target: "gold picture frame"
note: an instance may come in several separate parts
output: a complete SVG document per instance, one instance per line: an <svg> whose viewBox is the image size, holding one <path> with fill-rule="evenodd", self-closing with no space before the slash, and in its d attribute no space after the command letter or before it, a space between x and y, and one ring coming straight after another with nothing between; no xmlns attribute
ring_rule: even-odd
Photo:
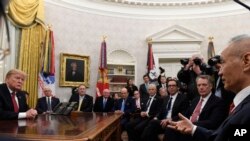
<svg viewBox="0 0 250 141"><path fill-rule="evenodd" d="M89 87L89 67L90 65L89 56L84 56L75 54L61 53L60 56L60 77L59 86L65 86L76 87L80 85L80 84L84 84L87 87Z"/></svg>

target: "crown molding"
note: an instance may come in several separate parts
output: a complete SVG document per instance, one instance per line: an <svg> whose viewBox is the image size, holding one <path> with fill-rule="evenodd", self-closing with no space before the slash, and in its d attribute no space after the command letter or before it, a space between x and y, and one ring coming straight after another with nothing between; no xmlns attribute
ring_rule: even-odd
<svg viewBox="0 0 250 141"><path fill-rule="evenodd" d="M185 4L176 6L146 6L132 5L110 2L107 0L45 0L45 5L53 4L54 5L59 6L73 10L81 12L89 13L94 14L114 17L129 18L137 19L160 20L171 19L169 20L178 19L186 19L205 18L225 16L244 14L248 13L249 11L241 6L235 3L231 0L221 0L221 2L217 2L207 4L199 5L192 5L186 6ZM249 1L246 3L250 3Z"/></svg>

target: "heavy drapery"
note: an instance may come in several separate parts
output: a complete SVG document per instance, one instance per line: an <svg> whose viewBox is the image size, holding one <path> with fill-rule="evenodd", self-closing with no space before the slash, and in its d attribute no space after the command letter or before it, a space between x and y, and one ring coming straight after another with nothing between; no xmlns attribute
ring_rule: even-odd
<svg viewBox="0 0 250 141"><path fill-rule="evenodd" d="M17 68L22 70L28 74L27 80L24 85L24 89L29 93L29 98L28 103L31 107L35 107L37 101L38 95L38 84L37 84L40 65L39 62L39 56L41 49L41 45L44 41L45 37L45 27L43 22L44 20L44 7L43 0L10 0L9 6L7 8L7 13L10 20L17 27L21 29L19 45L18 44L19 50L19 54L17 57L18 63Z"/></svg>

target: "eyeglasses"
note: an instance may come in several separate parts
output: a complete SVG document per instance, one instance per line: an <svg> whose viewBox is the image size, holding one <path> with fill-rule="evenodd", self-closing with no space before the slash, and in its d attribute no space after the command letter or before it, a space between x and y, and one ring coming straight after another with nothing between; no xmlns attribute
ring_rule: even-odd
<svg viewBox="0 0 250 141"><path fill-rule="evenodd" d="M168 87L176 87L178 85L168 85Z"/></svg>

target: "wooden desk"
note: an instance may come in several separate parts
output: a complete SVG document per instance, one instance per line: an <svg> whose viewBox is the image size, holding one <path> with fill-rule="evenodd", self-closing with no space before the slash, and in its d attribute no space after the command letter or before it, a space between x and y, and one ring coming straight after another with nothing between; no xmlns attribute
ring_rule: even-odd
<svg viewBox="0 0 250 141"><path fill-rule="evenodd" d="M30 140L56 140L60 141L65 140L73 140L96 141L102 141L111 140L120 141L120 120L121 114L107 113L89 113L75 112L70 115L72 116L52 115L40 115L34 120L10 120L0 121L0 136L10 136L15 137L19 139ZM26 126L17 126L22 122L26 122Z"/></svg>

